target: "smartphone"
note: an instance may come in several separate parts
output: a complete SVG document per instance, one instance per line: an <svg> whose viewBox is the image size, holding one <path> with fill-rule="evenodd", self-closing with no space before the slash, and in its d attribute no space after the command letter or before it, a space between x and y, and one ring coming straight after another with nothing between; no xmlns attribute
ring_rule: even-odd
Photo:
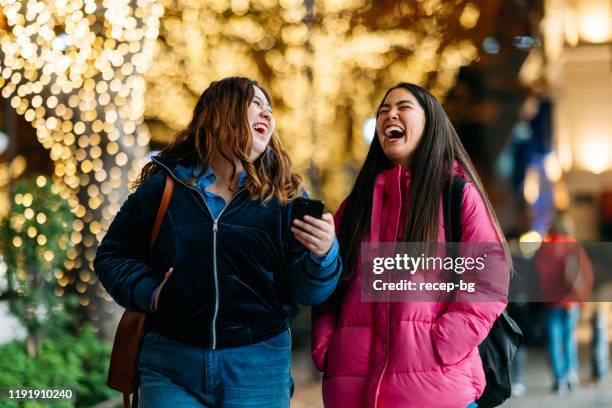
<svg viewBox="0 0 612 408"><path fill-rule="evenodd" d="M294 200L291 211L290 218L290 226L294 226L294 220L297 219L303 220L304 216L309 215L313 217L318 219L322 218L324 210L324 202L320 200L310 199L299 197ZM290 233L290 238L295 242L297 242L293 233Z"/></svg>

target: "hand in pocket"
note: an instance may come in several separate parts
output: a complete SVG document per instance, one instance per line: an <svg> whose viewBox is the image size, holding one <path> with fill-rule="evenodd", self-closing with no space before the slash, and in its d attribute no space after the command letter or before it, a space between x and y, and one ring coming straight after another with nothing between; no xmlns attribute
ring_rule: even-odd
<svg viewBox="0 0 612 408"><path fill-rule="evenodd" d="M160 285L155 289L154 302L154 311L157 311L158 305L159 296L162 289L170 277L173 272L173 268L171 267L166 273L164 278Z"/></svg>

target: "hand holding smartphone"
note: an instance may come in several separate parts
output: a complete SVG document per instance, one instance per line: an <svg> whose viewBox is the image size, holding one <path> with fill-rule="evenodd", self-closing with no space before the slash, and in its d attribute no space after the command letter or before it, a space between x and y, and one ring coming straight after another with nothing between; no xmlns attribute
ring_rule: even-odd
<svg viewBox="0 0 612 408"><path fill-rule="evenodd" d="M291 220L291 224L292 226L295 219L303 220L304 216L309 215L315 218L321 219L324 209L324 205L323 201L319 200L304 198L300 197L295 199L292 206L290 218Z"/></svg>
<svg viewBox="0 0 612 408"><path fill-rule="evenodd" d="M324 203L319 200L309 199L300 197L295 199L293 203L290 216L291 228L291 239L300 243L310 250L313 255L317 256L321 256L326 254L330 248L335 238L333 218L330 213L324 213Z"/></svg>

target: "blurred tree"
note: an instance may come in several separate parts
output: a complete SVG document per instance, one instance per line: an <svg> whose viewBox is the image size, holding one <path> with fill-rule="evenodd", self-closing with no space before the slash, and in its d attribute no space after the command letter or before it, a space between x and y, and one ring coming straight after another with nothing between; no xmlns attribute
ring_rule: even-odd
<svg viewBox="0 0 612 408"><path fill-rule="evenodd" d="M78 254L66 260L70 284L79 293L79 302L108 338L113 334L119 310L110 297L92 276L93 262L98 244L111 221L129 192L129 181L135 177L146 160L145 156L148 151L149 134L143 123L144 72L149 67L163 7L155 0L121 1L70 0L54 2L37 2L17 0L0 0L0 86L2 97L35 128L38 141L47 149L54 165L52 174L62 198L69 203L77 219L78 232L69 236ZM115 312L116 319L108 317Z"/></svg>
<svg viewBox="0 0 612 408"><path fill-rule="evenodd" d="M76 257L70 235L77 232L72 230L74 218L69 205L58 195L58 186L42 175L35 180L23 179L15 185L11 198L13 205L7 215L0 223L0 253L6 265L7 290L0 295L8 299L10 311L15 315L27 330L27 348L29 356L35 356L39 350L42 333L63 322L59 321L67 304L60 299L68 282L63 265L68 259Z"/></svg>

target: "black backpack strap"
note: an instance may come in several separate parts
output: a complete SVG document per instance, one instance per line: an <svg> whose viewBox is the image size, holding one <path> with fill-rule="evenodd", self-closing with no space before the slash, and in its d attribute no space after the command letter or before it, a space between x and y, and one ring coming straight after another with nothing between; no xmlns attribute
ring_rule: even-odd
<svg viewBox="0 0 612 408"><path fill-rule="evenodd" d="M445 234L445 238L446 242L460 242L462 233L461 222L461 217L463 193L467 180L461 177L451 177L450 181L445 187L443 191L443 210Z"/></svg>

